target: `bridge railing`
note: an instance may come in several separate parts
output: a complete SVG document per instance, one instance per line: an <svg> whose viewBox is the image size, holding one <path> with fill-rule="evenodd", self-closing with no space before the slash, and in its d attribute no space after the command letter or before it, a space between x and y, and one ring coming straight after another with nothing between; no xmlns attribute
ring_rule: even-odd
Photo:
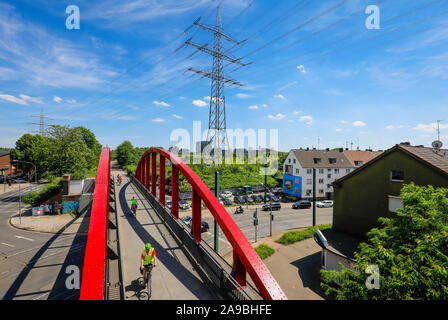
<svg viewBox="0 0 448 320"><path fill-rule="evenodd" d="M246 273L248 273L263 299L287 299L284 293L243 233L226 210L212 192L190 167L185 164L178 156L160 148L150 148L142 155L137 166L135 177L141 184L148 191L164 206L166 205L165 197L166 183L166 160L170 162L172 167L171 186L172 207L171 214L174 219L179 219L179 172L183 174L192 187L192 236L197 245L201 243L201 206L202 200L219 225L233 249L233 270L234 278L240 287L247 287ZM159 173L157 173L157 157L159 157ZM159 189L157 194L157 184Z"/></svg>
<svg viewBox="0 0 448 320"><path fill-rule="evenodd" d="M106 258L108 218L109 208L110 186L110 148L106 147L102 149L100 157L95 184L95 188L93 197L87 241L85 253L80 296L80 300L103 300L105 290L105 268Z"/></svg>

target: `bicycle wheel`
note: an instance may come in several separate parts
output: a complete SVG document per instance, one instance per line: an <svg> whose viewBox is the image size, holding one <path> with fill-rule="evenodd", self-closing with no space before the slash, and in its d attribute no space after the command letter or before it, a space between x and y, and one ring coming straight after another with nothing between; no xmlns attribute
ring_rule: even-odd
<svg viewBox="0 0 448 320"><path fill-rule="evenodd" d="M147 284L148 296L148 300L150 299L151 295L151 276L152 272L150 271L149 270L147 277Z"/></svg>

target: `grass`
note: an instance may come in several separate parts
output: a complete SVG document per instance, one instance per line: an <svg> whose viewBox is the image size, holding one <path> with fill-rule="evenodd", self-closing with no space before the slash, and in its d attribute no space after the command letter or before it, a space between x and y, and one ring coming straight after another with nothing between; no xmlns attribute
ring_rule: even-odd
<svg viewBox="0 0 448 320"><path fill-rule="evenodd" d="M313 237L316 231L316 227L309 227L305 229L298 231L289 231L283 234L280 238L276 240L276 242L284 245L288 245ZM323 225L318 225L319 229L322 230L329 229L333 226L330 224L325 224Z"/></svg>
<svg viewBox="0 0 448 320"><path fill-rule="evenodd" d="M253 249L255 249L255 250L262 260L263 260L275 253L275 250L269 246L265 244L261 244Z"/></svg>

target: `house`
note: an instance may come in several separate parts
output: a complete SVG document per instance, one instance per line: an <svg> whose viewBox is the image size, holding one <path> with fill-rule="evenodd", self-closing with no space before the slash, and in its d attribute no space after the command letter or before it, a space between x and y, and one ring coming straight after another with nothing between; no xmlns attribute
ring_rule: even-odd
<svg viewBox="0 0 448 320"><path fill-rule="evenodd" d="M301 198L313 198L313 169L316 169L316 198L323 199L333 199L333 190L332 183L336 180L350 173L357 167L356 163L360 161L364 163L376 157L371 151L365 151L357 150L347 156L347 150L341 148L333 150L328 149L322 150L308 149L294 149L290 151L283 165L283 192Z"/></svg>
<svg viewBox="0 0 448 320"><path fill-rule="evenodd" d="M0 151L0 169L1 173L0 174L4 174L7 176L13 174L13 168L10 162L10 160L9 151ZM4 171L4 173L2 169L6 169Z"/></svg>
<svg viewBox="0 0 448 320"><path fill-rule="evenodd" d="M381 217L391 218L396 216L397 209L403 207L400 192L404 184L414 183L422 186L431 185L435 187L448 187L448 150L439 150L422 146L411 146L408 141L394 146L333 183L334 191L333 223L332 228L321 232L315 237L316 242L322 247L322 266L327 269L334 269L339 261L350 268L354 260L354 253L359 243L367 239L367 232L381 225L377 220Z"/></svg>

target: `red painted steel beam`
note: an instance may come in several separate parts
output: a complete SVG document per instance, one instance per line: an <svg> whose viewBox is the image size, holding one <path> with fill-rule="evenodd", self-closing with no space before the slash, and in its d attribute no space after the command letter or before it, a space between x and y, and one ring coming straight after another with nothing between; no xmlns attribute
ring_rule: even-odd
<svg viewBox="0 0 448 320"><path fill-rule="evenodd" d="M153 152L155 153L152 153L151 164L152 169L151 172L151 192L155 197L156 195L157 177L156 167L157 161L157 153Z"/></svg>
<svg viewBox="0 0 448 320"><path fill-rule="evenodd" d="M145 182L144 184L146 189L149 190L150 182L150 175L151 177L150 170L150 157L148 156L145 157L146 160L145 164L146 170L145 168L146 172Z"/></svg>
<svg viewBox="0 0 448 320"><path fill-rule="evenodd" d="M243 264L237 254L234 251L233 258L233 262L234 260L233 267L235 271L235 278L238 283L242 286L246 286L246 270Z"/></svg>
<svg viewBox="0 0 448 320"><path fill-rule="evenodd" d="M85 252L80 296L80 300L104 300L106 247L108 223L109 203L110 181L110 149L106 147L102 149L98 167L92 204L91 211L88 235Z"/></svg>
<svg viewBox="0 0 448 320"><path fill-rule="evenodd" d="M235 253L238 257L264 299L275 300L288 299L272 275L253 248L243 233L226 210L220 203L211 191L192 169L181 160L178 156L160 148L152 148L147 150L143 156L152 153L159 153L167 159L182 173L198 195L203 200L213 216L218 223L227 239L232 246Z"/></svg>
<svg viewBox="0 0 448 320"><path fill-rule="evenodd" d="M197 242L201 242L201 200L200 195L196 192L194 188L193 187L192 196L192 232L193 236Z"/></svg>
<svg viewBox="0 0 448 320"><path fill-rule="evenodd" d="M165 188L166 176L165 163L166 165L165 158L162 156L160 156L159 167L160 175L159 180L160 178L159 187L159 195L160 201L164 206L165 204Z"/></svg>
<svg viewBox="0 0 448 320"><path fill-rule="evenodd" d="M179 172L177 168L176 168L174 164L172 164L172 177L171 181L172 185L172 193L171 191L172 205L171 212L175 219L179 219Z"/></svg>

